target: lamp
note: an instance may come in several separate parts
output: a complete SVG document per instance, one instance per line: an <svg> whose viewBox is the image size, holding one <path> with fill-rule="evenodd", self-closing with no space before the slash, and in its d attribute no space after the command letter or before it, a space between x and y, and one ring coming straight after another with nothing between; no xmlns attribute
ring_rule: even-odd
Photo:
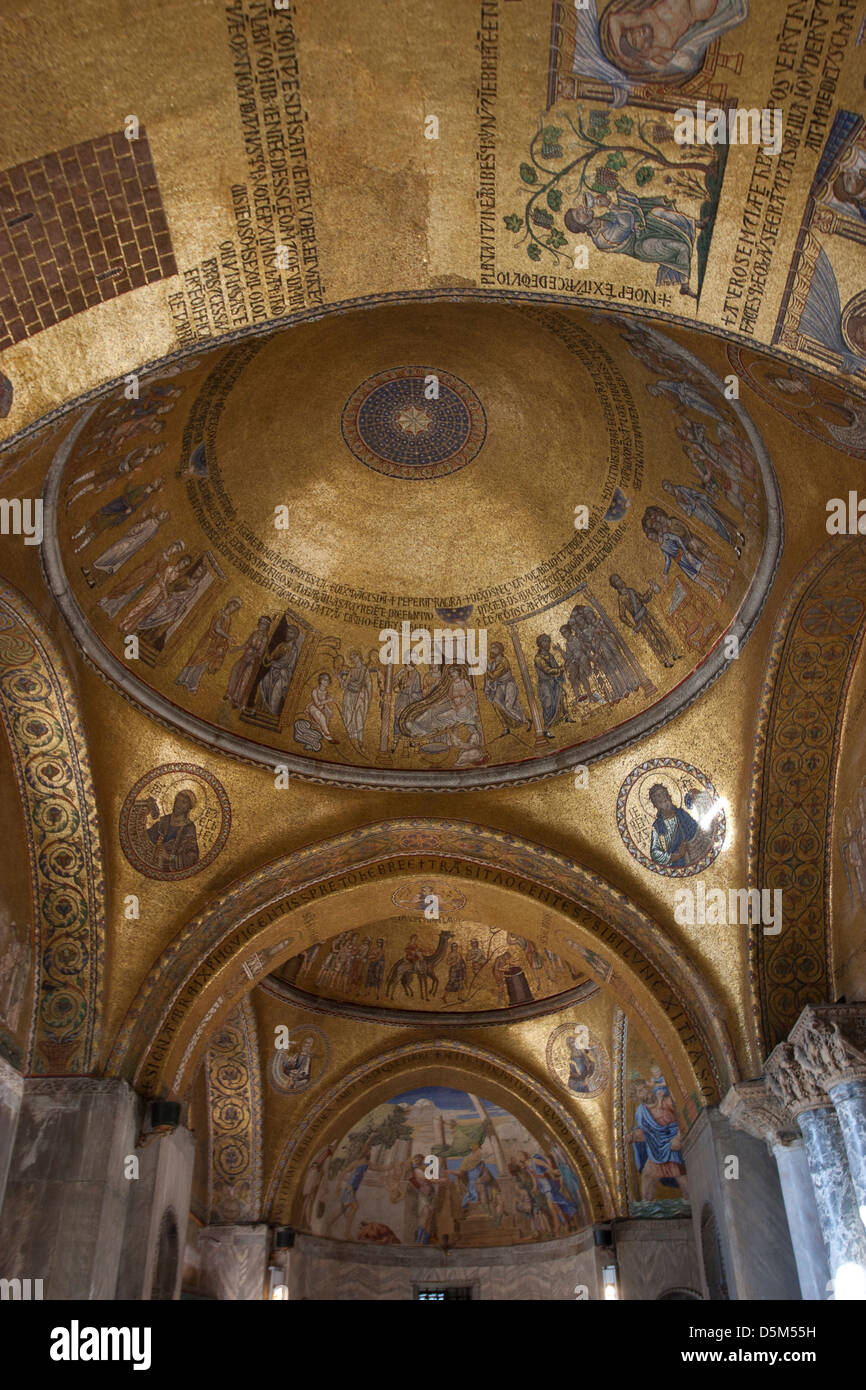
<svg viewBox="0 0 866 1390"><path fill-rule="evenodd" d="M268 1293L268 1299L272 1301L287 1301L289 1297L289 1289L287 1284L283 1281L285 1277L283 1270L277 1265L271 1264L268 1269L269 1282Z"/></svg>
<svg viewBox="0 0 866 1390"><path fill-rule="evenodd" d="M603 1287L603 1293L605 1301L614 1301L619 1299L617 1280L617 1270L615 1264L610 1264L603 1267L602 1271Z"/></svg>
<svg viewBox="0 0 866 1390"><path fill-rule="evenodd" d="M179 1102L163 1100L154 1100L150 1106L150 1122L152 1131L159 1134L164 1134L176 1129L180 1122L181 1107Z"/></svg>
<svg viewBox="0 0 866 1390"><path fill-rule="evenodd" d="M179 1102L158 1099L151 1102L147 1108L146 1119L146 1128L142 1129L136 1147L146 1147L153 1139L162 1137L174 1131L180 1125L181 1111L181 1106Z"/></svg>

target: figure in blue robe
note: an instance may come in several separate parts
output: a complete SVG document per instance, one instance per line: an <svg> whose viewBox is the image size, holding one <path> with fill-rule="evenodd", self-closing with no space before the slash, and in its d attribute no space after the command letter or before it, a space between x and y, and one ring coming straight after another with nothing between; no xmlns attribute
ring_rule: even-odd
<svg viewBox="0 0 866 1390"><path fill-rule="evenodd" d="M687 847L694 839L700 828L698 822L684 810L675 806L668 790L663 784L656 784L650 789L649 800L658 813L652 827L650 853L653 862L662 865L682 863L687 860Z"/></svg>
<svg viewBox="0 0 866 1390"><path fill-rule="evenodd" d="M565 670L551 651L551 638L546 634L540 634L536 640L537 650L534 662L537 678L538 699L541 708L544 736L552 740L553 735L548 730L563 718L563 703Z"/></svg>
<svg viewBox="0 0 866 1390"><path fill-rule="evenodd" d="M682 293L687 293L696 227L694 220L678 211L672 201L664 196L637 196L621 186L616 190L617 203L612 203L607 195L583 191L579 202L564 214L566 228L575 234L586 233L601 252L628 255L638 261L657 265L656 285L679 284Z"/></svg>

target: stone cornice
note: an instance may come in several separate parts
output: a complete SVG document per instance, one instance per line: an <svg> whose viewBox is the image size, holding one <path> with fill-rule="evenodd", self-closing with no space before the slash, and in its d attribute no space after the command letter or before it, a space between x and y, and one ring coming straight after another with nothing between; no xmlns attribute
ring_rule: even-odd
<svg viewBox="0 0 866 1390"><path fill-rule="evenodd" d="M128 1092L133 1095L133 1089L124 1079L113 1077L52 1076L32 1076L25 1078L25 1095L50 1095L59 1096L77 1094L86 1094L95 1095Z"/></svg>
<svg viewBox="0 0 866 1390"><path fill-rule="evenodd" d="M479 1027L508 1025L536 1017L546 1017L585 1002L600 992L600 987L592 979L559 994L543 997L528 1004L478 1011L463 1011L404 1009L334 1000L304 991L274 975L268 975L257 986L272 996L312 1013L333 1015L365 1022L376 1022L405 1027L429 1026L432 1018L436 1027Z"/></svg>

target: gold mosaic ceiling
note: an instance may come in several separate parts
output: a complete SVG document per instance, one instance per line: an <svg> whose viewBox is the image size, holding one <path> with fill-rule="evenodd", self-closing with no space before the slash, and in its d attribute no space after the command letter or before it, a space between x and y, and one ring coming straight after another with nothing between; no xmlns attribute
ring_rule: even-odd
<svg viewBox="0 0 866 1390"><path fill-rule="evenodd" d="M0 144L4 253L17 318L3 300L0 477L6 497L47 496L45 553L4 540L4 572L51 628L53 660L85 767L69 775L105 862L32 858L32 876L71 863L91 915L72 955L42 949L59 927L33 907L35 946L27 963L28 880L23 869L5 903L3 1051L25 1070L122 1073L149 1094L190 1094L205 1167L221 1142L205 1095L241 1006L259 1016L245 1043L250 1073L264 1078L265 1113L250 1081L249 1136L264 1154L266 1198L252 1184L242 1220L297 1216L311 1133L327 1137L400 1089L372 1072L419 1064L405 1084L478 1084L483 1095L555 1093L569 1123L590 1133L619 1215L641 1194L624 1136L633 1117L624 1077L662 1070L687 1121L739 1075L758 1075L765 1050L825 988L863 996L856 840L862 817L862 670L852 682L863 580L856 539L826 537L826 496L846 496L865 451L863 3L829 7L719 0L695 33L680 3L643 5L643 22L673 13L666 54L635 72L610 42L609 0L578 9L546 0L424 0L410 7L300 0L281 11L254 0L128 8L84 0L64 26L25 0L10 0L0 16L0 80L8 97ZM649 786L662 777L684 798L710 782L726 808L692 882L723 888L788 874L790 831L805 862L779 938L683 926L672 912L679 874L651 860ZM400 876L474 872L488 835L485 875L520 873L594 904L594 919L574 928L518 892L435 919L390 898ZM399 677L371 658L382 624L439 626L440 608L451 628L487 627L494 669L465 681L425 664ZM702 101L780 110L783 148L675 149L674 110ZM147 850L149 798L161 813L194 787L198 861L161 871ZM814 729L799 683L820 667L827 734L846 755L821 773L792 756ZM598 1094L571 1084L564 1038L588 1021ZM418 971L393 967L437 952L441 931L453 930L466 974L441 954L425 1001ZM238 1218L240 1179L198 1205ZM352 911L356 869L378 879L379 897ZM668 221L662 248L638 233L638 214ZM26 858L17 804L6 801L3 823ZM494 946L472 993L472 942ZM284 1022L294 1037L280 1068L270 1040ZM43 794L19 777L24 809L38 815ZM534 664L545 631L560 670ZM277 886L297 869L297 896L281 905ZM637 610L609 584L614 572L639 596ZM757 710L770 729L753 770ZM2 645L13 662L36 624ZM275 789L273 764L304 774ZM352 868L338 894L319 879ZM597 758L585 787L569 770ZM575 506L589 507L588 530L574 529ZM634 233L611 246L604 225ZM722 390L733 370L740 400Z"/></svg>
<svg viewBox="0 0 866 1390"><path fill-rule="evenodd" d="M552 310L462 305L394 306L329 319L226 349L142 378L138 400L112 399L86 411L55 460L46 493L57 524L48 539L48 570L57 599L88 654L125 692L182 729L260 762L313 776L377 785L454 787L523 779L584 762L628 742L688 703L726 664L725 636L746 640L779 557L781 525L776 484L763 443L745 411L699 361L654 330Z"/></svg>

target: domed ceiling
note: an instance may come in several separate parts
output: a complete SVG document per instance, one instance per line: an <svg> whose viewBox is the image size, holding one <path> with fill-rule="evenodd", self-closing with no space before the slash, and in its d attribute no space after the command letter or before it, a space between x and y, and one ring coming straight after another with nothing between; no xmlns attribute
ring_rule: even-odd
<svg viewBox="0 0 866 1390"><path fill-rule="evenodd" d="M525 780L586 762L639 737L684 707L726 666L758 617L782 544L776 483L762 441L743 408L695 357L654 329L553 309L441 303L401 305L330 317L173 364L84 413L58 452L49 480L46 564L52 587L80 643L105 675L160 718L231 753L317 779L379 786L444 788Z"/></svg>

